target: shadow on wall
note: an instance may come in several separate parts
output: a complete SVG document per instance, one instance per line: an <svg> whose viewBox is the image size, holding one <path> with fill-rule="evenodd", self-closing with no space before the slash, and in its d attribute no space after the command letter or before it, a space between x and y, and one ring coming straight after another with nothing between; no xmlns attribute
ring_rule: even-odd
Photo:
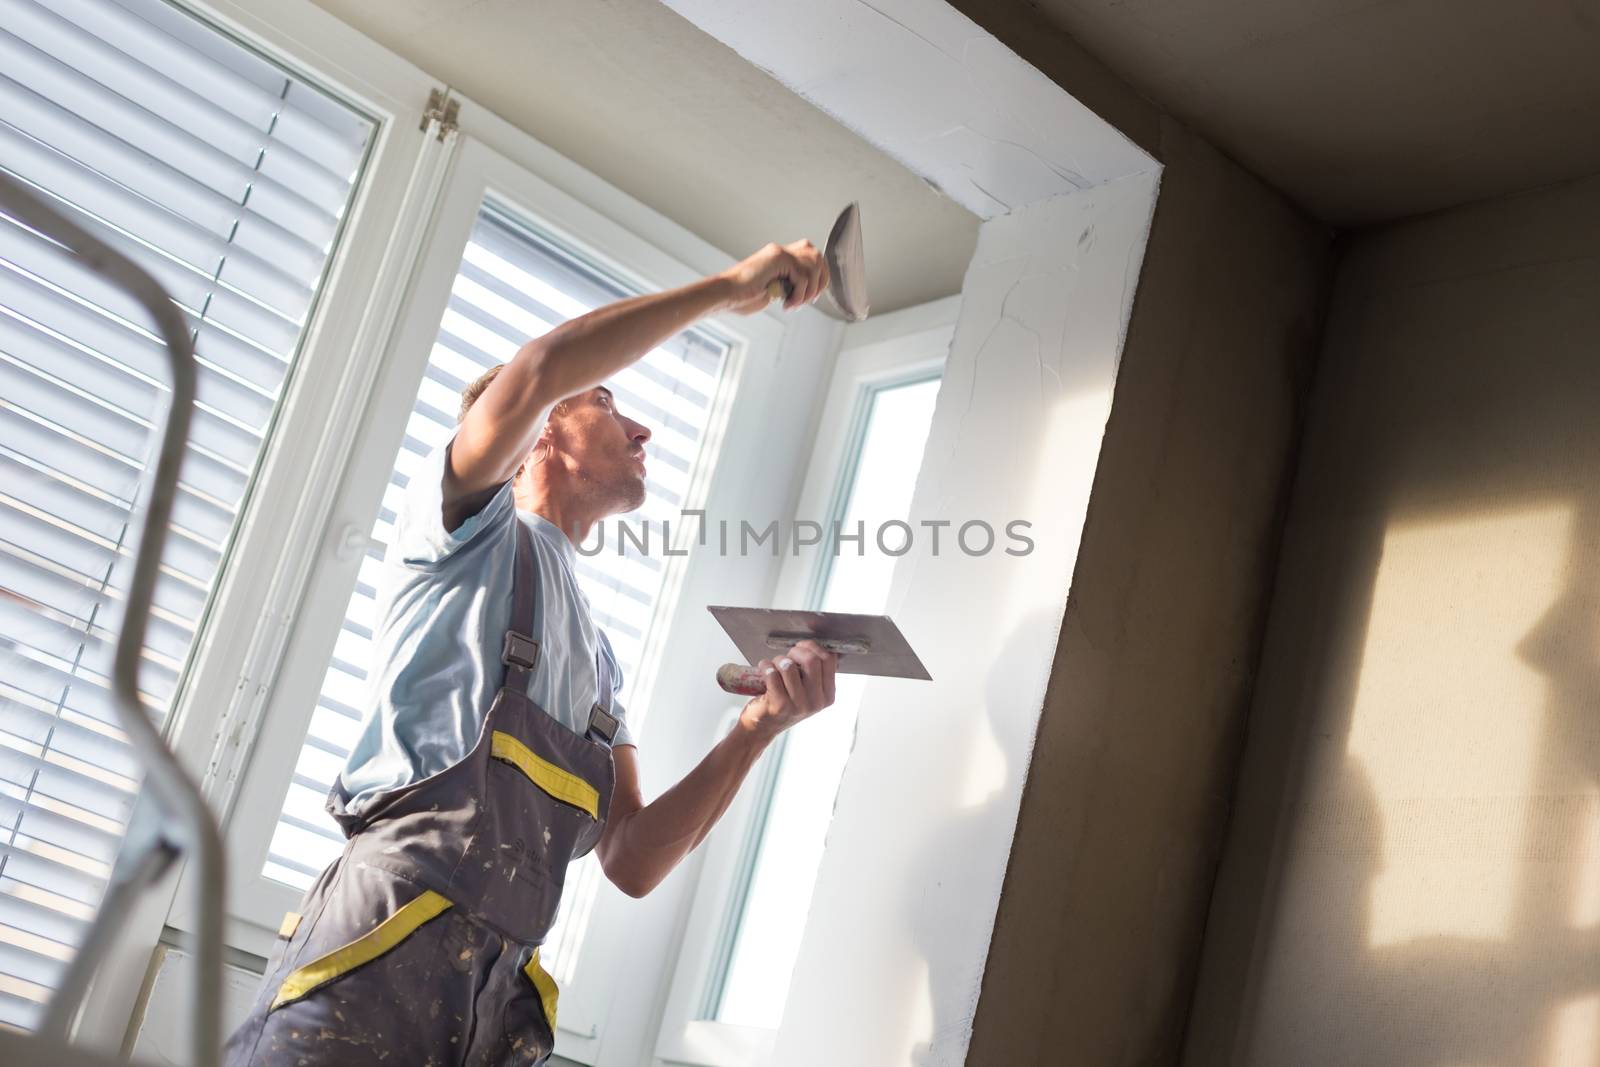
<svg viewBox="0 0 1600 1067"><path fill-rule="evenodd" d="M1184 1061L1187 1067L1370 1067L1572 1067L1600 1063L1600 359L1600 258L1518 246L1532 202L1474 209L1362 240L1345 262L1284 552L1228 853L1219 879ZM1589 183L1587 219L1600 218L1600 183Z"/></svg>

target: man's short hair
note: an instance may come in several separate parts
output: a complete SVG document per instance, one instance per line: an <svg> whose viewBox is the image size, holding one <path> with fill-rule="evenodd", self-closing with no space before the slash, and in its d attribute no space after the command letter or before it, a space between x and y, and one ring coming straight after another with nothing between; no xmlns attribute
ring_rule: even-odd
<svg viewBox="0 0 1600 1067"><path fill-rule="evenodd" d="M458 417L458 424L465 419L468 412L482 394L504 368L506 364L499 364L489 369L465 388L461 395L461 401ZM551 415L565 414L570 410L565 399L553 406Z"/></svg>
<svg viewBox="0 0 1600 1067"><path fill-rule="evenodd" d="M489 369L478 378L468 385L461 395L461 402L458 417L458 423L464 420L469 410L487 388L504 368L505 364L499 364Z"/></svg>

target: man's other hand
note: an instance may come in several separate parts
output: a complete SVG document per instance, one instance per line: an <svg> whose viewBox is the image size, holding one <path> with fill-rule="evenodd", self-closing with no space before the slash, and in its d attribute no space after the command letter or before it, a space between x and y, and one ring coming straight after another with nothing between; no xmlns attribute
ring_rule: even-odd
<svg viewBox="0 0 1600 1067"><path fill-rule="evenodd" d="M764 659L757 665L765 678L766 692L750 700L741 713L740 725L769 739L834 703L837 657L813 640L805 640L795 645L785 654L775 659Z"/></svg>
<svg viewBox="0 0 1600 1067"><path fill-rule="evenodd" d="M829 276L822 255L808 239L786 245L770 244L722 273L719 277L730 286L725 308L739 314L755 314L764 309L771 299L767 289L775 281L786 282L790 292L784 302L785 310L801 307L815 300L828 288Z"/></svg>

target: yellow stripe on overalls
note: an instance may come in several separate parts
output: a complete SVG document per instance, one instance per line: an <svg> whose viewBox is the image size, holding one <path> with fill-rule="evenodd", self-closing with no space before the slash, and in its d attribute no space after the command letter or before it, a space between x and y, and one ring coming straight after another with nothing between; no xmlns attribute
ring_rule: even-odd
<svg viewBox="0 0 1600 1067"><path fill-rule="evenodd" d="M523 969L526 975L534 985L539 995L546 1019L553 1035L556 1027L556 1012L559 990L554 980L540 963L539 950L535 949L534 953Z"/></svg>
<svg viewBox="0 0 1600 1067"><path fill-rule="evenodd" d="M496 730L492 736L492 756L515 766L539 788L555 799L585 811L594 819L599 819L599 791L582 778L541 758L515 737Z"/></svg>
<svg viewBox="0 0 1600 1067"><path fill-rule="evenodd" d="M379 957L395 948L422 925L450 908L453 903L439 893L428 890L406 904L363 936L293 971L282 983L269 1009L273 1010L298 999L354 969Z"/></svg>

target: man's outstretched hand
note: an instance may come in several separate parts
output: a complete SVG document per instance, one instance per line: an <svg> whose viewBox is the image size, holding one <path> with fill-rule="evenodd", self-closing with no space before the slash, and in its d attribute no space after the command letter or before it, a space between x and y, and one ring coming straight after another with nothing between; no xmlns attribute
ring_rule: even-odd
<svg viewBox="0 0 1600 1067"><path fill-rule="evenodd" d="M750 700L741 713L740 726L769 739L834 703L835 697L835 681L837 657L813 640L805 640L795 645L785 654L775 659L764 659L757 665L765 678L766 692Z"/></svg>
<svg viewBox="0 0 1600 1067"><path fill-rule="evenodd" d="M752 767L781 732L835 702L836 656L809 639L796 645L778 659L761 661L767 692L750 700L742 710L737 728L728 732L687 776L649 804L644 803L634 748L620 745L614 751L617 768L617 783L607 824L597 849L604 872L624 892L636 897L649 893L706 835L728 807Z"/></svg>
<svg viewBox="0 0 1600 1067"><path fill-rule="evenodd" d="M786 281L790 291L784 302L785 309L793 309L811 303L827 289L829 277L822 255L808 239L785 245L769 244L718 276L731 286L726 309L745 315L759 313L770 301L768 289L773 281Z"/></svg>

